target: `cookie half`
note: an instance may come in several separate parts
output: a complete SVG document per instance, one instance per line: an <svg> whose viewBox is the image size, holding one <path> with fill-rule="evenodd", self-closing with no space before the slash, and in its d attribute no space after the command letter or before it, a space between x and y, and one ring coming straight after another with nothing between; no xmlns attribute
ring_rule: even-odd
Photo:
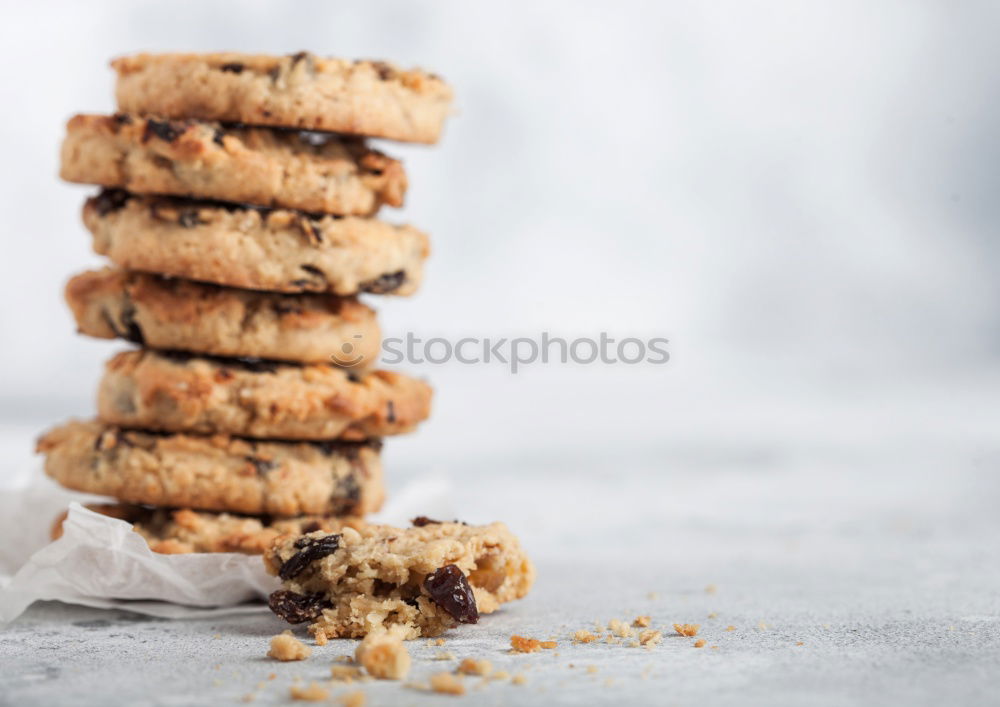
<svg viewBox="0 0 1000 707"><path fill-rule="evenodd" d="M65 295L81 333L99 338L119 338L156 348L235 357L248 357L314 363L330 363L362 369L378 360L381 336L374 311L356 300L316 294L290 295L243 290L111 268L78 274L68 282Z"/></svg>
<svg viewBox="0 0 1000 707"><path fill-rule="evenodd" d="M356 61L319 57L303 52L287 56L270 56L229 53L201 54L142 54L120 58L111 63L118 75L116 93L119 110L131 113L351 133L419 143L436 143L451 106L453 90L436 75L419 70L405 70L383 61Z"/></svg>
<svg viewBox="0 0 1000 707"><path fill-rule="evenodd" d="M173 121L119 114L114 116L78 115L69 120L61 154L61 177L67 181L122 188L132 192L178 195L334 214L371 215L383 204L402 206L407 181L401 163L367 147L361 139L331 134L229 126L188 120Z"/></svg>
<svg viewBox="0 0 1000 707"><path fill-rule="evenodd" d="M270 597L271 610L291 623L312 622L309 629L319 640L336 637L363 637L370 632L395 627L406 638L437 635L459 623L477 623L480 614L492 613L503 603L526 596L534 580L535 570L514 535L501 523L477 526L419 518L414 521L417 527L406 529L377 525L344 529L334 534L319 532L281 539L263 556L268 571L282 579L284 587Z"/></svg>
<svg viewBox="0 0 1000 707"><path fill-rule="evenodd" d="M128 430L94 421L73 421L47 432L38 440L37 451L46 454L45 473L67 488L115 498L130 503L243 513L290 516L306 514L359 515L377 510L384 497L378 442L265 442L226 436L167 435L137 430Z"/></svg>
<svg viewBox="0 0 1000 707"><path fill-rule="evenodd" d="M134 531L142 536L154 552L167 554L206 553L228 552L259 555L269 548L278 537L288 534L295 535L316 531L337 532L346 527L361 528L366 524L361 518L314 515L282 519L265 516L250 516L179 509L167 509L120 503L116 504L87 504L86 509L131 523ZM63 534L62 524L69 513L63 511L53 524L50 535L54 541Z"/></svg>
<svg viewBox="0 0 1000 707"><path fill-rule="evenodd" d="M340 439L360 440L408 432L429 416L432 390L426 383L391 371L377 371L361 376L330 365L300 365L199 357L181 354L140 350L120 353L108 362L98 393L98 415L102 421L127 427L205 434L225 434L257 438L317 440Z"/></svg>
<svg viewBox="0 0 1000 707"><path fill-rule="evenodd" d="M125 268L243 288L285 292L326 292L343 296L363 292L408 295L416 291L422 278L423 264L430 251L427 235L410 226L395 226L375 219L309 215L300 212L164 197L138 196L119 190L106 190L86 201L82 219L93 235L93 249Z"/></svg>

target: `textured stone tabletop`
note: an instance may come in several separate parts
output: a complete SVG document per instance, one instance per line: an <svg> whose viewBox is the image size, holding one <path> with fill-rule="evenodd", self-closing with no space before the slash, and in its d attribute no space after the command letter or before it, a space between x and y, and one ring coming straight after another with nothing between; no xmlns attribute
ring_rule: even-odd
<svg viewBox="0 0 1000 707"><path fill-rule="evenodd" d="M523 684L466 682L475 704L757 704L768 705L901 704L996 704L1000 681L1000 516L994 506L1000 487L997 454L943 448L854 452L808 449L780 454L746 450L677 450L574 459L499 460L471 486L455 483L455 503L472 522L500 515L520 534L538 564L539 578L533 594L472 626L450 631L442 648L413 641L411 678L419 682L469 656L491 660L495 667L526 676ZM265 658L268 639L284 627L269 614L176 621L157 620L133 614L43 602L0 633L0 703L14 705L89 704L227 704L252 694L257 704L287 703L293 680L324 680L335 657L353 652L354 641L334 641L301 663L278 664ZM574 646L568 636L614 618L629 620L646 613L666 638L652 650L602 643ZM361 683L371 705L444 703L454 699L387 682ZM558 649L529 655L511 655L507 646L512 633L559 641ZM707 646L695 649L693 639L670 634L673 622L699 623ZM433 660L444 651L456 659Z"/></svg>

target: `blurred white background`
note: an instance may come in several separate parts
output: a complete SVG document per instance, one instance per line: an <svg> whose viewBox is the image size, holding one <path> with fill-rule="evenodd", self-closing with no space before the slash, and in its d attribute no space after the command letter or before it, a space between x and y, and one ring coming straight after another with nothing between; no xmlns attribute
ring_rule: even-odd
<svg viewBox="0 0 1000 707"><path fill-rule="evenodd" d="M480 461L546 460L567 470L594 458L626 464L632 451L663 452L665 463L689 450L737 449L739 459L807 446L846 451L867 445L957 445L973 454L995 442L1000 371L999 123L1000 4L988 2L546 2L542 3L122 2L24 2L7 8L2 32L4 253L0 260L0 424L10 440L72 415L88 416L103 360L122 345L79 338L61 296L67 276L98 263L79 219L80 202L93 190L56 181L63 122L75 112L112 112L111 56L143 50L232 50L382 58L435 70L454 84L459 110L436 149L383 144L408 164L411 186L406 209L382 217L410 221L432 233L434 252L422 293L411 299L377 299L386 333L455 336L597 336L668 336L672 358L668 366L533 366L513 377L501 366L417 366L438 388L435 418L418 434L387 447L398 469L475 468ZM22 445L4 463L19 463Z"/></svg>

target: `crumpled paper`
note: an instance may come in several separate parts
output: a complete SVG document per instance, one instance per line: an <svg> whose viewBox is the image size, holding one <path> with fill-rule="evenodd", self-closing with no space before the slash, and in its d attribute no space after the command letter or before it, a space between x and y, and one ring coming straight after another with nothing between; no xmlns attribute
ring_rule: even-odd
<svg viewBox="0 0 1000 707"><path fill-rule="evenodd" d="M92 512L73 500L59 540L43 543L55 514L41 510L58 502L58 488L35 484L26 488L5 492L3 506L21 511L5 515L0 526L17 523L17 535L38 546L14 573L10 557L0 559L0 624L14 620L35 600L54 600L100 608L118 608L162 618L183 618L266 611L263 599L280 585L276 579L266 574L260 557L231 553L199 553L171 555L153 553L140 535L131 531L130 523ZM448 481L434 477L416 480L393 495L393 501L371 520L404 525L415 515L450 515Z"/></svg>

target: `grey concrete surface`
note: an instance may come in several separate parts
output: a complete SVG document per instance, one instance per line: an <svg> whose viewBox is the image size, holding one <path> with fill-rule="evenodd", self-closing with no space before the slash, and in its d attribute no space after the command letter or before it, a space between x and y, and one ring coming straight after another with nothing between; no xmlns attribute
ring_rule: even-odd
<svg viewBox="0 0 1000 707"><path fill-rule="evenodd" d="M916 447L901 450L687 450L672 449L607 457L493 460L472 485L456 484L456 503L474 521L501 515L521 535L538 563L539 580L530 597L482 620L480 625L451 631L442 649L412 642L413 679L420 682L457 662L432 660L441 651L491 660L497 668L526 675L523 686L466 679L474 704L653 704L706 705L997 704L1000 697L1000 515L995 511L1000 456L988 450ZM278 664L265 658L268 638L284 627L268 614L175 622L51 603L39 604L0 633L0 705L198 705L235 703L250 693L262 705L287 703L293 680L323 680L335 656L353 652L353 641L334 641L301 663ZM572 645L571 632L616 618L629 619L650 614L654 628L665 628L665 641L651 650L607 644ZM370 705L446 704L455 699L392 683L362 683ZM512 633L559 640L558 650L529 655L510 655L507 644ZM692 639L669 635L673 622L699 623L708 646L694 649Z"/></svg>

